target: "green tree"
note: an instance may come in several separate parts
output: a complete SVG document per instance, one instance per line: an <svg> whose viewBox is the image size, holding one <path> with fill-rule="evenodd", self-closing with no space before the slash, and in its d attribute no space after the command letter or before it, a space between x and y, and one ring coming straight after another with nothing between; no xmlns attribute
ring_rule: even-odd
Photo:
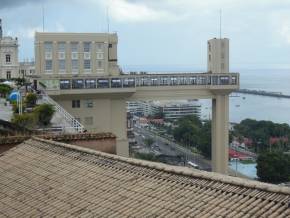
<svg viewBox="0 0 290 218"><path fill-rule="evenodd" d="M33 113L35 113L38 119L38 124L41 126L45 126L49 125L52 118L54 114L55 110L53 106L54 105L46 104L43 104L36 106L33 111Z"/></svg>
<svg viewBox="0 0 290 218"><path fill-rule="evenodd" d="M260 181L272 183L278 183L290 181L290 160L289 155L287 155L279 151L274 151L272 152L266 152L259 155L257 159L257 175Z"/></svg>
<svg viewBox="0 0 290 218"><path fill-rule="evenodd" d="M4 84L0 84L0 97L4 97L5 98L12 90L12 88L8 85Z"/></svg>
<svg viewBox="0 0 290 218"><path fill-rule="evenodd" d="M35 128L37 121L37 116L36 118L35 114L31 113L25 113L20 115L16 114L14 115L11 121L13 122L11 123L17 124L19 126L24 127L28 129L32 129Z"/></svg>
<svg viewBox="0 0 290 218"><path fill-rule="evenodd" d="M34 93L28 93L25 98L25 102L28 108L29 107L34 107L36 104L37 99L37 95Z"/></svg>
<svg viewBox="0 0 290 218"><path fill-rule="evenodd" d="M151 138L145 138L144 141L145 145L149 147L154 143L154 140Z"/></svg>
<svg viewBox="0 0 290 218"><path fill-rule="evenodd" d="M198 150L206 157L210 159L211 159L211 121L205 121L205 122L201 128L199 136Z"/></svg>

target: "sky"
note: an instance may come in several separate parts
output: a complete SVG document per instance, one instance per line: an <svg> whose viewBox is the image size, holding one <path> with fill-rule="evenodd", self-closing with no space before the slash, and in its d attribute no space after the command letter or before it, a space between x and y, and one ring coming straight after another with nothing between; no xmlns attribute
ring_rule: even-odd
<svg viewBox="0 0 290 218"><path fill-rule="evenodd" d="M124 69L153 70L184 70L205 71L207 58L206 53L207 40L214 37L219 37L220 31L220 10L222 10L221 29L222 37L230 38L230 68L232 72L241 69L263 69L290 68L290 0L0 0L0 18L2 18L4 34L19 38L20 45L19 54L20 60L34 58L34 31L42 31L42 8L44 8L44 32L107 32L109 27L109 32L117 32L119 37L118 52L119 65Z"/></svg>

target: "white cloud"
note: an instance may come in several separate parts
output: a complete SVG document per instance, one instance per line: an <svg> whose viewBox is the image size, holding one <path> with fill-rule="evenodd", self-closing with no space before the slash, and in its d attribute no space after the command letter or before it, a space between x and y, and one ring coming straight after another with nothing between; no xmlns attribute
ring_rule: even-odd
<svg viewBox="0 0 290 218"><path fill-rule="evenodd" d="M101 0L101 3L104 7L108 7L109 11L109 15L111 19L112 17L115 21L122 22L142 22L159 21L163 22L174 21L179 20L184 18L184 16L182 15L178 15L168 10L160 9L156 9L145 4L145 2L131 2L124 0L108 0L110 1Z"/></svg>

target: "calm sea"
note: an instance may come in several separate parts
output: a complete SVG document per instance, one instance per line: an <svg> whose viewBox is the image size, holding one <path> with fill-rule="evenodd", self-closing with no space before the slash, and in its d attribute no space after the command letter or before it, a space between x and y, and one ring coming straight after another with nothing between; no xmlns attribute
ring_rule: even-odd
<svg viewBox="0 0 290 218"><path fill-rule="evenodd" d="M244 119L249 118L259 120L268 120L279 123L286 123L290 124L290 99L286 99L269 97L232 93L230 99L230 122L239 122ZM273 69L275 70L240 70L240 82L241 88L270 91L275 92L281 92L284 94L290 94L290 70ZM202 106L202 117L207 118L210 114L210 109L211 105L210 101L206 100L201 100Z"/></svg>

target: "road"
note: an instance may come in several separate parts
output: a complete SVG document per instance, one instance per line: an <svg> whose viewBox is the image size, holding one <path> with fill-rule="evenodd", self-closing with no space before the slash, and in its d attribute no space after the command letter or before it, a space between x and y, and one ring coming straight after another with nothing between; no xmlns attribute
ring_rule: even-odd
<svg viewBox="0 0 290 218"><path fill-rule="evenodd" d="M211 165L209 160L207 160L202 156L198 154L194 153L193 153L188 149L177 144L165 138L161 137L146 129L142 128L135 127L133 131L139 135L136 135L136 140L138 145L145 146L143 140L146 138L153 138L154 142L157 146L151 146L157 148L154 148L155 152L160 152L161 154L170 155L177 155L184 156L187 161L190 161L196 164L201 168L199 169L210 171L211 169Z"/></svg>

